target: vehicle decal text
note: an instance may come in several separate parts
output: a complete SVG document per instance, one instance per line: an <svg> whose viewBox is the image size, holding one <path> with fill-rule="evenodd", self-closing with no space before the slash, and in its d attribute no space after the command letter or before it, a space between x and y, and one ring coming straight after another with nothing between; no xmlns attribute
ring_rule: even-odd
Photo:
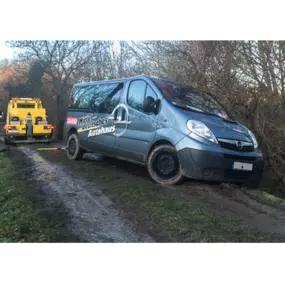
<svg viewBox="0 0 285 285"><path fill-rule="evenodd" d="M98 136L100 135L114 132L116 129L116 127L115 126L112 126L108 127L102 127L98 129L94 129L89 131L88 137Z"/></svg>
<svg viewBox="0 0 285 285"><path fill-rule="evenodd" d="M86 115L88 116L81 117L78 121L78 123L80 127L80 129L78 129L78 132L81 132L90 130L98 128L102 125L106 124L107 123L109 118L108 117L102 118L98 118L97 116L93 117L90 115Z"/></svg>
<svg viewBox="0 0 285 285"><path fill-rule="evenodd" d="M131 124L131 121L129 121L129 112L127 106L123 104L119 104L114 108L113 112L105 117L98 118L98 116L89 114L82 117L77 120L77 124L78 128L77 132L80 133L87 131L89 131L88 136L89 137L97 136L109 133L113 133L113 135L119 137L123 135L127 129L129 124ZM121 112L124 112L124 116L122 116Z"/></svg>

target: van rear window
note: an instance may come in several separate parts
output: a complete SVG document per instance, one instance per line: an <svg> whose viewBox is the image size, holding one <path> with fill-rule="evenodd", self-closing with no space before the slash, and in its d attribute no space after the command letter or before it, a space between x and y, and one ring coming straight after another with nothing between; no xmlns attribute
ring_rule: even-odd
<svg viewBox="0 0 285 285"><path fill-rule="evenodd" d="M17 103L17 108L35 108L35 104L21 104Z"/></svg>
<svg viewBox="0 0 285 285"><path fill-rule="evenodd" d="M95 86L85 86L83 87L77 87L73 89L72 95L70 108L75 109L89 109L90 107L90 102L92 97L93 97L95 89Z"/></svg>

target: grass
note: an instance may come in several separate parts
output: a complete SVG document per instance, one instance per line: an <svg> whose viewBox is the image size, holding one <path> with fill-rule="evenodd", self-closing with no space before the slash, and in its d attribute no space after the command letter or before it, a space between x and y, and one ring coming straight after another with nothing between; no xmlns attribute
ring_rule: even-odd
<svg viewBox="0 0 285 285"><path fill-rule="evenodd" d="M5 149L4 145L0 144L0 152L1 152Z"/></svg>
<svg viewBox="0 0 285 285"><path fill-rule="evenodd" d="M245 193L249 195L251 197L258 201L275 207L279 207L285 209L285 200L279 197L273 195L269 193L262 190L246 190Z"/></svg>
<svg viewBox="0 0 285 285"><path fill-rule="evenodd" d="M71 161L67 159L65 155L60 156L51 152L45 152L41 154L52 162L58 163L68 167L73 170L75 175L79 174L89 180L93 180L102 189L103 193L112 199L118 207L122 208L128 218L134 222L136 226L146 232L150 233L157 241L164 242L273 242L280 241L284 238L271 234L261 233L254 229L245 225L241 220L234 220L211 209L205 204L194 201L184 200L179 197L179 193L174 193L173 191L153 183L148 178L144 169L139 166L117 161L109 163L105 161L98 162L84 161Z"/></svg>
<svg viewBox="0 0 285 285"><path fill-rule="evenodd" d="M31 181L25 181L19 177L19 169L13 163L10 157L4 152L0 153L0 242L51 242L56 241L57 234L51 223L42 215L35 205L35 203L30 199L29 194L31 186Z"/></svg>

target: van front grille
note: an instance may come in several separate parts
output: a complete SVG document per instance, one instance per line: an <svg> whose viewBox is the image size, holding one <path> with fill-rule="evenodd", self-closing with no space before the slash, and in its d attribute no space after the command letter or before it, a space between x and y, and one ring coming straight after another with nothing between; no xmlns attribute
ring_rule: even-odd
<svg viewBox="0 0 285 285"><path fill-rule="evenodd" d="M223 147L223 148L235 151L246 152L250 152L254 151L254 147L252 143L242 141L223 139L218 139L218 141L221 147Z"/></svg>

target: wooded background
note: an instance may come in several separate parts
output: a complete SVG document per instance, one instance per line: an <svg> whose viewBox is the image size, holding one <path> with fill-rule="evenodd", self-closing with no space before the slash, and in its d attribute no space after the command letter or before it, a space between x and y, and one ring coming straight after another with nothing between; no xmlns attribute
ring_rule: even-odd
<svg viewBox="0 0 285 285"><path fill-rule="evenodd" d="M49 114L49 121L56 125L56 134L60 137L67 110L70 92L73 84L84 81L93 81L145 74L170 79L194 86L211 93L221 102L228 112L232 113L237 119L253 130L257 137L266 160L265 184L269 191L279 194L285 194L285 93L285 41L279 41L107 41L12 41L8 44L17 50L17 59L0 61L0 110L6 111L7 101L12 97L37 97L41 98Z"/></svg>

